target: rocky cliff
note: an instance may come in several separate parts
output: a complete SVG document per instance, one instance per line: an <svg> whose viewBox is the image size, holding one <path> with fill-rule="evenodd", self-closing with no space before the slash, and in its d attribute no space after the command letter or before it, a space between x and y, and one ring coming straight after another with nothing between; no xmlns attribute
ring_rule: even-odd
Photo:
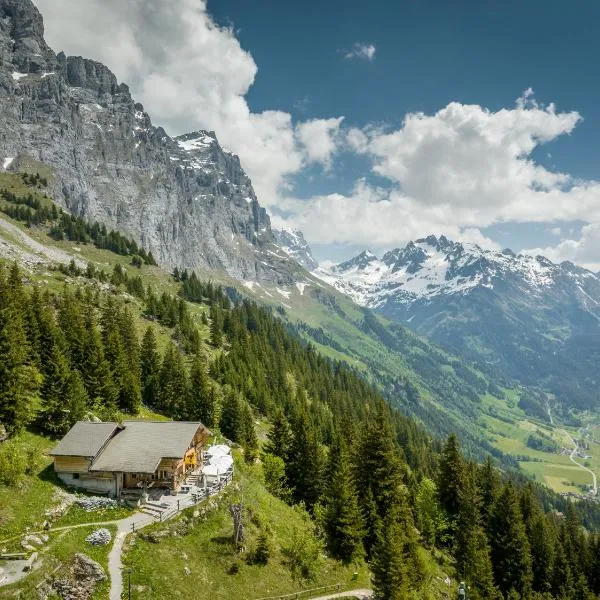
<svg viewBox="0 0 600 600"><path fill-rule="evenodd" d="M152 123L150 117L106 66L88 59L55 54L45 43L42 16L30 0L0 0L0 169L27 167L47 171L52 197L71 212L130 235L166 267L223 269L236 278L284 282L291 280L290 270L295 268L280 260L270 260L273 237L268 216L257 200L249 178L244 172L237 157L221 148L214 133L201 131L174 138Z"/></svg>

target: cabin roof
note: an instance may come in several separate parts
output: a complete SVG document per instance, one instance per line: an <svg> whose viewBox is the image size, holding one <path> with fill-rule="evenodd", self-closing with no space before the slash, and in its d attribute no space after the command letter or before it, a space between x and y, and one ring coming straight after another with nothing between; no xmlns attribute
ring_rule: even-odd
<svg viewBox="0 0 600 600"><path fill-rule="evenodd" d="M128 472L154 473L162 458L172 458L181 459L192 443L194 437L200 428L210 433L201 422L167 422L125 421L122 429L110 441L91 465L90 471Z"/></svg>
<svg viewBox="0 0 600 600"><path fill-rule="evenodd" d="M96 456L114 433L119 426L116 422L87 422L81 421L76 423L50 453L53 456L75 456L92 458Z"/></svg>

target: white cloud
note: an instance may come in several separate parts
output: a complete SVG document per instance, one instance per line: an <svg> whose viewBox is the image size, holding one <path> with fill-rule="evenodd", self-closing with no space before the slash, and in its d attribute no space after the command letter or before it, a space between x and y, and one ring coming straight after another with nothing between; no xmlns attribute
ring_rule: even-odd
<svg viewBox="0 0 600 600"><path fill-rule="evenodd" d="M299 124L296 129L297 136L304 147L307 155L310 162L320 163L327 168L329 168L332 155L337 149L339 142L339 132L343 117L338 118L322 119L314 119Z"/></svg>
<svg viewBox="0 0 600 600"><path fill-rule="evenodd" d="M533 255L542 255L557 263L564 261L569 261L581 265L594 271L600 270L600 223L593 223L583 226L580 236L578 240L570 239L561 240L560 243L553 247L527 249L522 252Z"/></svg>
<svg viewBox="0 0 600 600"><path fill-rule="evenodd" d="M376 52L376 47L372 44L361 43L357 42L352 47L350 50L344 52L344 59L353 59L357 58L369 61L374 61Z"/></svg>
<svg viewBox="0 0 600 600"><path fill-rule="evenodd" d="M334 235L340 243L390 246L429 233L445 233L455 237L476 236L480 229L501 222L550 222L577 220L600 223L600 183L593 181L576 181L567 174L547 170L530 157L535 148L571 132L582 119L578 112L558 112L554 105L544 106L535 101L532 90L527 90L513 107L492 112L478 105L466 105L454 102L432 115L420 113L407 114L399 130L386 133L372 127L364 130L350 129L346 134L346 142L351 149L373 159L373 171L390 182L390 188L376 188L364 181L359 182L352 193L346 196L338 194L316 197L305 203L289 201L288 209L297 216L290 218L302 226L311 241L326 243ZM327 224L335 223L333 235Z"/></svg>
<svg viewBox="0 0 600 600"><path fill-rule="evenodd" d="M217 26L210 17L205 0L182 0L175 2L156 0L36 0L45 19L47 40L53 48L99 60L114 70L119 79L129 84L136 99L142 102L156 124L163 125L170 133L177 134L200 128L215 130L222 144L238 154L253 183L261 202L266 206L275 204L289 177L297 173L310 161L326 162L331 158L325 134L321 133L319 143L308 138L306 149L288 112L273 110L253 114L244 98L257 74L257 66L249 53L242 49L232 29ZM311 121L313 129L332 131L331 119Z"/></svg>

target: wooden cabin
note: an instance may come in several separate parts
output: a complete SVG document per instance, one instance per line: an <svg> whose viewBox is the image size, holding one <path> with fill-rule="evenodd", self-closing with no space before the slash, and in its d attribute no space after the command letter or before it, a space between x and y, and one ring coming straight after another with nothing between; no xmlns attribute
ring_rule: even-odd
<svg viewBox="0 0 600 600"><path fill-rule="evenodd" d="M168 422L126 421L122 423L90 422L77 422L52 451L55 470L60 479L68 485L94 492L120 496L123 490L157 487L167 488L176 492L190 472L202 465L202 452L210 432L201 422Z"/></svg>

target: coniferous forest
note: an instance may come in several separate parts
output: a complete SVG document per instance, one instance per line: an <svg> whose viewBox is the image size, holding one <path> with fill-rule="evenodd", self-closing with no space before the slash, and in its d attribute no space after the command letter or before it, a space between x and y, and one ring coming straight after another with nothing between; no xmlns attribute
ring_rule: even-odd
<svg viewBox="0 0 600 600"><path fill-rule="evenodd" d="M290 332L270 311L248 301L230 298L221 288L179 272L180 297L156 293L117 266L110 277L93 269L65 268L73 276L112 283L109 290L86 285L49 292L24 283L24 274L15 266L0 269L0 420L10 435L28 427L58 438L76 421L93 414L109 420L136 413L142 405L175 419L200 420L241 446L248 462L261 461L267 489L287 502L304 505L313 517L315 529L332 557L347 563L364 556L370 563L376 599L423 598L426 552L444 552L454 559L457 579L467 582L471 599L532 599L589 600L600 597L600 542L597 513L587 505L577 506L528 481L495 468L491 460L478 465L463 458L456 435L442 443L430 437L423 427L389 408L379 393L346 365L325 358ZM142 332L136 326L131 299L124 301L118 290L128 290L142 306L146 321ZM189 301L205 306L202 317L205 339L190 309ZM269 423L267 439L261 448L255 427L257 419ZM158 325L169 331L169 342L159 344Z"/></svg>

